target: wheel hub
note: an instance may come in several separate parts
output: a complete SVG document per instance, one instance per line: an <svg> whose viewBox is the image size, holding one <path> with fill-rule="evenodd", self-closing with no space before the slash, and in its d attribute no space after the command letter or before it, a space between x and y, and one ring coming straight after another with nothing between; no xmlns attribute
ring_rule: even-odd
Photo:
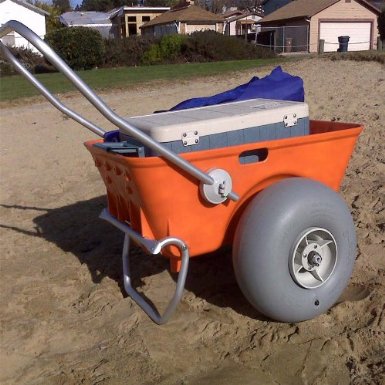
<svg viewBox="0 0 385 385"><path fill-rule="evenodd" d="M322 259L321 255L314 251L313 251L309 253L308 258L307 256L309 266L310 266L313 268L319 267L322 261Z"/></svg>
<svg viewBox="0 0 385 385"><path fill-rule="evenodd" d="M301 234L294 246L289 265L291 276L296 283L302 287L309 289L317 288L323 285L332 275L337 261L337 247L336 242L333 236L328 230L321 228L310 228Z"/></svg>

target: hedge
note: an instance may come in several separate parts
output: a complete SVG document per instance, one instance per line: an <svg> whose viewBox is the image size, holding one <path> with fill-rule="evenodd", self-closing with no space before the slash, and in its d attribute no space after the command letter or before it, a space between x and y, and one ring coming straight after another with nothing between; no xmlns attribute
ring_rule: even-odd
<svg viewBox="0 0 385 385"><path fill-rule="evenodd" d="M62 28L54 31L46 35L45 40L68 65L73 69L77 70L84 69L90 69L102 65L105 51L105 46L102 37L98 31L93 29L82 27L71 27L69 28Z"/></svg>

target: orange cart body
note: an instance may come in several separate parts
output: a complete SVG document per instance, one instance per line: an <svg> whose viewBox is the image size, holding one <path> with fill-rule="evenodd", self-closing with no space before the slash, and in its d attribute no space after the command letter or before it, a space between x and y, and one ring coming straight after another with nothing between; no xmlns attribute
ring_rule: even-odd
<svg viewBox="0 0 385 385"><path fill-rule="evenodd" d="M283 178L294 177L303 177L316 180L338 191L357 138L363 128L356 124L318 121L310 121L310 135L227 147L183 154L181 156L197 167L206 171L218 167L226 170L232 177L234 190L239 194L240 200L236 202L228 200L221 205L213 205L203 200L199 192L199 182L177 167L160 157L129 157L107 152L93 146L97 141L90 141L85 143L93 158L106 186L109 212L121 221L129 222L132 228L146 238L153 239L161 239L172 235L181 239L189 246L190 256L197 256L214 251L224 245L231 244L234 231L240 216L248 201L260 191ZM247 164L240 163L240 155L252 151L260 151L266 154L264 160ZM180 257L176 249L169 248L166 253L170 260L172 271L180 271Z"/></svg>

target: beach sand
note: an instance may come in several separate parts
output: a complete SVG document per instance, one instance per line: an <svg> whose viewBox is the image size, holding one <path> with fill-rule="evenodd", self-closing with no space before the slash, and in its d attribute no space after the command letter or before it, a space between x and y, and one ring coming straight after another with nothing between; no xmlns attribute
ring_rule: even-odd
<svg viewBox="0 0 385 385"><path fill-rule="evenodd" d="M283 65L283 69L304 79L306 96L311 118L362 123L365 128L359 139L341 187L341 193L351 209L357 229L358 251L353 275L341 299L329 312L312 320L296 324L285 324L268 320L250 306L237 286L232 268L230 251L191 261L184 297L171 320L164 326L155 325L123 291L121 265L122 233L97 217L105 204L105 187L83 142L96 137L39 98L23 104L3 104L1 111L0 171L1 175L1 300L1 337L0 382L5 385L71 385L138 384L219 385L378 384L385 384L385 68L378 63L328 60L313 58ZM131 116L169 108L186 98L214 94L245 82L255 75L264 77L272 67L237 74L180 82L157 82L130 90L116 90L100 94L120 115ZM136 250L133 257L134 284L160 307L164 307L173 291L175 282L168 270L168 261L159 257L148 257ZM104 127L110 128L83 99L71 94L64 96L64 102Z"/></svg>

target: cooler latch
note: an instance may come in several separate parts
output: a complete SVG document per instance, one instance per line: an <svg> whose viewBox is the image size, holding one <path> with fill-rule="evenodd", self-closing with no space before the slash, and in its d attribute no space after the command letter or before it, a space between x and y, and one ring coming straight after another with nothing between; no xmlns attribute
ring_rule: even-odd
<svg viewBox="0 0 385 385"><path fill-rule="evenodd" d="M182 135L182 140L183 146L189 146L194 145L199 143L199 134L197 130L193 130L195 131L184 132Z"/></svg>
<svg viewBox="0 0 385 385"><path fill-rule="evenodd" d="M283 120L285 127L291 127L295 125L297 125L298 121L297 114L295 113L291 114L284 115Z"/></svg>

